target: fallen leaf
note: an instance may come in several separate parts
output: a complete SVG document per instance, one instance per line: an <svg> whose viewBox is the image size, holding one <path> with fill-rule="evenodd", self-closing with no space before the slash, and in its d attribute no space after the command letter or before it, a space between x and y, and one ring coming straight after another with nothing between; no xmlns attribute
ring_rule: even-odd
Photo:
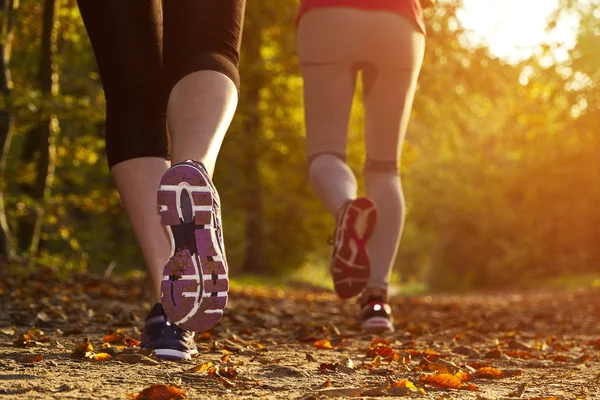
<svg viewBox="0 0 600 400"><path fill-rule="evenodd" d="M20 363L33 363L37 362L42 361L43 357L44 356L40 353L36 354L29 354L23 355L17 358L17 362Z"/></svg>
<svg viewBox="0 0 600 400"><path fill-rule="evenodd" d="M199 335L198 339L201 340L210 340L213 336L213 334L209 331L205 331L207 332L204 332L200 335Z"/></svg>
<svg viewBox="0 0 600 400"><path fill-rule="evenodd" d="M185 370L184 371L184 372L193 373L201 373L206 371L211 367L213 366L213 363L209 361L209 362L201 364L189 369Z"/></svg>
<svg viewBox="0 0 600 400"><path fill-rule="evenodd" d="M1 333L8 336L13 336L15 333L15 329L12 327L3 327L5 328L0 328L0 333Z"/></svg>
<svg viewBox="0 0 600 400"><path fill-rule="evenodd" d="M224 363L228 361L229 357L229 355L230 354L226 353L221 357L221 362L225 362Z"/></svg>
<svg viewBox="0 0 600 400"><path fill-rule="evenodd" d="M314 343L314 347L320 349L332 349L332 346L329 340L328 340L322 339L324 340L318 340L315 342Z"/></svg>
<svg viewBox="0 0 600 400"><path fill-rule="evenodd" d="M503 373L504 377L508 378L521 375L523 371L522 370L514 369L504 369L506 370L502 370L502 375Z"/></svg>
<svg viewBox="0 0 600 400"><path fill-rule="evenodd" d="M474 374L474 376L478 378L489 379L499 379L504 378L504 376L503 372L495 368L491 367L482 367L484 368L479 368Z"/></svg>
<svg viewBox="0 0 600 400"><path fill-rule="evenodd" d="M331 382L330 378L327 378L327 379L324 383L319 386L320 389L331 387Z"/></svg>
<svg viewBox="0 0 600 400"><path fill-rule="evenodd" d="M317 362L316 358L311 354L309 353L305 353L307 361L312 362Z"/></svg>
<svg viewBox="0 0 600 400"><path fill-rule="evenodd" d="M319 370L322 372L329 370L332 371L336 371L338 367L339 364L338 363L332 364L334 363L321 363L319 367Z"/></svg>
<svg viewBox="0 0 600 400"><path fill-rule="evenodd" d="M526 390L528 386L528 384L527 383L523 383L519 385L516 391L512 392L509 393L509 397L513 397L522 398L522 397Z"/></svg>
<svg viewBox="0 0 600 400"><path fill-rule="evenodd" d="M410 381L406 379L404 379L394 382L393 381L391 385L392 387L401 388L406 388L415 391L417 391L417 389L413 382Z"/></svg>
<svg viewBox="0 0 600 400"><path fill-rule="evenodd" d="M436 374L434 375L426 375L420 377L420 381L424 383L435 387L442 388L461 389L466 386L461 379L451 374Z"/></svg>
<svg viewBox="0 0 600 400"><path fill-rule="evenodd" d="M159 385L153 385L150 387L145 389L137 395L133 395L129 394L127 395L130 399L135 400L178 400L183 399L188 397L185 392L178 388L173 386Z"/></svg>
<svg viewBox="0 0 600 400"><path fill-rule="evenodd" d="M587 354L583 354L575 359L572 360L577 364L584 364L590 361L593 357Z"/></svg>
<svg viewBox="0 0 600 400"><path fill-rule="evenodd" d="M503 354L502 350L498 349L494 349L494 350L487 352L484 357L487 358L491 358L498 359L502 358L502 354Z"/></svg>
<svg viewBox="0 0 600 400"><path fill-rule="evenodd" d="M98 353L93 356L92 360L97 361L104 361L109 360L113 357L109 354L105 353Z"/></svg>
<svg viewBox="0 0 600 400"><path fill-rule="evenodd" d="M458 371L458 372L454 374L454 375L462 381L465 382L465 381L469 381L474 379L474 376L464 371Z"/></svg>
<svg viewBox="0 0 600 400"><path fill-rule="evenodd" d="M93 351L94 351L93 345L90 343L89 338L85 338L82 342L78 343L75 348L71 354L71 357L78 359L92 358L94 355Z"/></svg>

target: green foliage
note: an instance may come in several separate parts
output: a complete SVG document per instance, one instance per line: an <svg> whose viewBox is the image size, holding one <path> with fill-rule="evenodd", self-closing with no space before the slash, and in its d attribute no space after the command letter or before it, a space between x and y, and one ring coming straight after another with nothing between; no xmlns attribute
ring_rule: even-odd
<svg viewBox="0 0 600 400"><path fill-rule="evenodd" d="M597 66L600 44L598 0L584 6L565 0L564 11L580 13L582 20L578 43L567 63L547 63L550 48L514 66L492 57L485 48L473 47L456 19L457 1L440 1L427 10L427 50L403 156L402 177L408 203L408 219L396 268L403 281L425 281L436 290L453 290L532 283L542 278L564 274L593 273L600 259L600 249L597 245L600 222L600 165L597 121L600 116L600 77ZM297 2L266 1L248 3L242 59L242 93L238 112L220 154L215 179L222 197L228 258L235 273L248 259L248 244L259 243L264 257L259 266L263 273L275 274L322 266L325 270L330 249L325 243L333 228L333 220L312 194L307 184L303 125L302 82L295 53L295 19ZM103 134L104 99L92 52L74 0L62 0L58 54L60 94L49 100L40 94L36 70L39 53L41 9L40 1L21 0L16 20L12 67L14 86L15 137L8 163L6 202L11 229L17 230L19 220L30 218L36 205L25 188L35 179L34 158L28 158L27 132L36 124L41 107L60 121L56 177L45 218L41 262L61 266L63 270L84 269L100 270L115 261L119 270L141 268L142 261L105 162ZM362 111L358 93L350 127L349 163L357 173L362 170ZM260 235L252 238L248 231L249 215L259 219Z"/></svg>

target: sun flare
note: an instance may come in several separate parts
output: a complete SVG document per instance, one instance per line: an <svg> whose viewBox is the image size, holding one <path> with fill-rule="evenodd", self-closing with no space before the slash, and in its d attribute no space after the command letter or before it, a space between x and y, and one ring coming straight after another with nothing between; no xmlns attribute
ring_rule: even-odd
<svg viewBox="0 0 600 400"><path fill-rule="evenodd" d="M558 0L464 0L464 7L460 12L458 17L464 27L472 31L474 35L474 40L488 45L492 54L512 62L526 58L533 54L541 43L553 43L562 45L562 49L556 51L554 55L558 60L567 58L566 51L574 46L576 38L576 32L579 21L575 15L564 15L560 18L556 28L550 32L546 31L547 21L558 6Z"/></svg>

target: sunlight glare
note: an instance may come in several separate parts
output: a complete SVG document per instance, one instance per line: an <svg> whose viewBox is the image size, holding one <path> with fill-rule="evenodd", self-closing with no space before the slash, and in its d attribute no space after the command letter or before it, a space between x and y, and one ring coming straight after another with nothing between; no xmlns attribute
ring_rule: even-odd
<svg viewBox="0 0 600 400"><path fill-rule="evenodd" d="M561 17L555 29L548 33L546 27L548 19L558 6L558 0L464 0L464 8L458 12L458 18L466 29L473 31L472 41L488 45L493 55L511 62L517 62L534 54L542 43L555 43L560 45L553 53L554 58L563 62L568 56L566 52L574 46L576 38L576 32L579 22L578 18L573 15L565 15Z"/></svg>

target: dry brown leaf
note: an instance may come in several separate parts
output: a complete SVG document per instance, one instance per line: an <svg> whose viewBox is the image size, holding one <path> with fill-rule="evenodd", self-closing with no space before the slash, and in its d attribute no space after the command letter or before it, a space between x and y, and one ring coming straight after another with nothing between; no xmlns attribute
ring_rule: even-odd
<svg viewBox="0 0 600 400"><path fill-rule="evenodd" d="M314 347L320 349L332 349L332 346L329 340L328 340L322 339L324 340L318 340L315 342L314 343Z"/></svg>
<svg viewBox="0 0 600 400"><path fill-rule="evenodd" d="M105 353L98 353L94 355L92 359L94 361L104 361L109 360L113 357L109 354Z"/></svg>
<svg viewBox="0 0 600 400"><path fill-rule="evenodd" d="M43 356L40 352L36 354L26 354L21 356L17 358L17 363L33 363L38 362L43 360Z"/></svg>
<svg viewBox="0 0 600 400"><path fill-rule="evenodd" d="M508 378L521 375L523 371L522 370L514 369L504 369L506 370L502 370L504 377Z"/></svg>
<svg viewBox="0 0 600 400"><path fill-rule="evenodd" d="M590 355L586 354L583 354L572 361L578 364L584 364L590 361L593 357Z"/></svg>
<svg viewBox="0 0 600 400"><path fill-rule="evenodd" d="M329 370L332 371L336 371L338 367L339 364L338 363L332 364L334 363L321 363L319 367L319 370L322 372Z"/></svg>
<svg viewBox="0 0 600 400"><path fill-rule="evenodd" d="M221 358L221 362L225 362L224 363L228 361L229 357L229 353L225 353Z"/></svg>
<svg viewBox="0 0 600 400"><path fill-rule="evenodd" d="M478 378L489 379L499 379L504 378L504 376L503 372L495 368L491 367L482 367L484 368L479 368L474 374L474 376Z"/></svg>
<svg viewBox="0 0 600 400"><path fill-rule="evenodd" d="M494 350L487 352L484 357L487 358L491 358L498 359L502 358L502 350L498 349L494 349Z"/></svg>
<svg viewBox="0 0 600 400"><path fill-rule="evenodd" d="M182 399L187 398L186 393L182 390L178 388L173 386L159 385L153 385L150 387L145 389L137 395L133 395L129 394L127 395L130 399L135 400L178 400Z"/></svg>
<svg viewBox="0 0 600 400"><path fill-rule="evenodd" d="M332 386L330 378L327 378L327 379L324 383L319 386L320 389L327 388Z"/></svg>
<svg viewBox="0 0 600 400"><path fill-rule="evenodd" d="M555 362L565 362L570 360L571 358L567 356L563 355L556 355L552 357L551 356L551 360Z"/></svg>

